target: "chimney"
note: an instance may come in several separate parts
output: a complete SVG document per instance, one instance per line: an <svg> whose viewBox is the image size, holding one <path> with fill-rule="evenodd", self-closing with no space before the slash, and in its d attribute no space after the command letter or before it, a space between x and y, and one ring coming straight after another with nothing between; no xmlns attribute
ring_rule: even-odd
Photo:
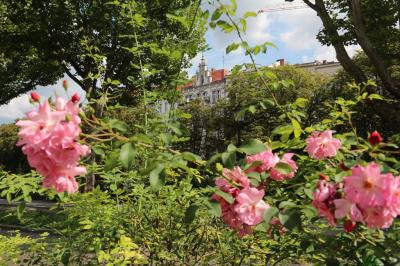
<svg viewBox="0 0 400 266"><path fill-rule="evenodd" d="M285 60L283 59L279 59L275 61L278 62L279 62L279 66L284 66L285 64Z"/></svg>

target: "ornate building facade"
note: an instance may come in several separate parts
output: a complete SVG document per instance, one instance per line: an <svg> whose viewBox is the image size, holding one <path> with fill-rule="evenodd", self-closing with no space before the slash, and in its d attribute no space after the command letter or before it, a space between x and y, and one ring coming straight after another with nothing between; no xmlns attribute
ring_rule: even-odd
<svg viewBox="0 0 400 266"><path fill-rule="evenodd" d="M195 75L192 77L192 81L179 88L186 102L189 102L197 99L202 101L208 105L214 105L220 99L226 98L227 94L225 89L228 82L229 71L226 69L211 69L210 71L203 56L202 58ZM316 61L308 63L297 64L293 65L304 70L324 75L334 75L342 68L339 62L329 62L325 61ZM168 113L172 106L166 101L164 100L159 102L158 107L158 111L161 113ZM284 59L279 59L276 64L269 66L272 67L282 66L286 64ZM175 108L177 108L176 104Z"/></svg>
<svg viewBox="0 0 400 266"><path fill-rule="evenodd" d="M202 101L206 104L210 105L214 105L220 99L227 97L225 90L229 73L227 69L211 69L210 71L203 56L196 72L196 75L192 77L192 81L186 84L179 88L180 89L185 100L185 102L189 102L197 99ZM167 113L171 109L171 105L166 101L164 100L160 102L159 111L162 113Z"/></svg>

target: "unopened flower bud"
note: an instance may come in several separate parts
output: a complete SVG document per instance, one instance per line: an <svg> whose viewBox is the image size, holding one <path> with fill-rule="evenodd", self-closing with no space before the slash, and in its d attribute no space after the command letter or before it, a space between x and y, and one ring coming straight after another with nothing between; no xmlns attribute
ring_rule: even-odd
<svg viewBox="0 0 400 266"><path fill-rule="evenodd" d="M76 93L71 97L71 101L74 103L76 103L80 101L80 96Z"/></svg>
<svg viewBox="0 0 400 266"><path fill-rule="evenodd" d="M31 92L30 97L31 95L31 100L34 102L39 102L40 100L40 96L39 94L35 92Z"/></svg>
<svg viewBox="0 0 400 266"><path fill-rule="evenodd" d="M344 171L347 171L351 169L347 167L344 163L345 162L341 162L339 165L339 168Z"/></svg>
<svg viewBox="0 0 400 266"><path fill-rule="evenodd" d="M353 231L354 230L356 226L356 222L350 220L346 220L344 223L344 227L345 231L349 233Z"/></svg>
<svg viewBox="0 0 400 266"><path fill-rule="evenodd" d="M68 88L68 84L67 80L63 80L63 81L62 85L65 90L69 89Z"/></svg>
<svg viewBox="0 0 400 266"><path fill-rule="evenodd" d="M321 180L329 181L329 176L328 176L324 174L320 174L319 177L320 181Z"/></svg>
<svg viewBox="0 0 400 266"><path fill-rule="evenodd" d="M371 145L375 145L380 143L382 142L382 138L380 134L376 131L375 131L370 134L369 139L368 139Z"/></svg>

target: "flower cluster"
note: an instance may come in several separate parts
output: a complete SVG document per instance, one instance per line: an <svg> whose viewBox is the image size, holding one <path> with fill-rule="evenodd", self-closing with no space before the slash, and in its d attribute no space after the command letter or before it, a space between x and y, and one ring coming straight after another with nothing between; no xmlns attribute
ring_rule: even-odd
<svg viewBox="0 0 400 266"><path fill-rule="evenodd" d="M345 218L345 227L346 231L351 231L358 221L364 224L371 228L386 228L390 227L393 221L400 213L400 177L395 177L390 173L382 174L379 165L373 162L365 166L358 165L352 168L352 175L344 177L344 183L333 184L324 180L319 180L317 188L313 195L314 197L312 204L318 211L319 214L327 218L331 225L336 225L336 219L340 219Z"/></svg>
<svg viewBox="0 0 400 266"><path fill-rule="evenodd" d="M252 226L258 225L262 222L266 210L270 207L263 199L265 193L262 184L257 187L252 185L246 173L256 172L261 173L269 171L271 179L279 181L292 178L297 170L297 165L292 159L293 153L286 153L281 159L270 151L265 151L258 154L246 157L247 164L254 165L244 172L238 165L232 169L223 169L223 177L216 179L216 184L220 191L228 194L233 198L233 202L229 202L223 197L216 192L211 199L218 201L221 207L221 216L224 222L232 228L239 232L241 236L252 233ZM281 173L276 167L278 163L284 163L290 166L292 171L288 173Z"/></svg>
<svg viewBox="0 0 400 266"><path fill-rule="evenodd" d="M252 164L256 164L257 166L251 168L247 171L254 171L260 173L266 172L268 171L271 178L272 179L277 181L281 181L285 179L289 179L293 178L298 168L294 160L292 160L294 153L287 153L283 155L281 160L277 154L273 154L271 150L269 150L250 156L247 157L247 163L251 165ZM280 172L277 168L278 163L284 163L290 166L291 170L289 173L284 173Z"/></svg>
<svg viewBox="0 0 400 266"><path fill-rule="evenodd" d="M79 97L75 94L73 98L67 102L60 97L57 97L55 103L50 104L48 99L39 105L38 110L34 110L27 113L26 118L17 122L16 125L20 127L18 146L22 146L22 150L28 159L29 165L37 170L44 177L43 184L44 187L53 187L58 192L75 193L78 189L78 185L74 177L86 173L85 167L77 166L81 156L85 156L91 152L88 146L79 144L77 141L81 132L80 125L81 121L78 115L80 110L79 105ZM34 102L38 102L40 98L37 94L30 96Z"/></svg>
<svg viewBox="0 0 400 266"><path fill-rule="evenodd" d="M269 207L269 205L263 201L264 191L251 186L250 180L238 165L233 170L225 169L223 171L224 178L216 178L216 184L220 190L231 195L234 199L234 203L230 203L217 194L212 195L212 199L218 201L221 206L221 216L224 222L232 228L238 231L241 236L252 232L251 227L260 223L263 221L263 216L265 212Z"/></svg>

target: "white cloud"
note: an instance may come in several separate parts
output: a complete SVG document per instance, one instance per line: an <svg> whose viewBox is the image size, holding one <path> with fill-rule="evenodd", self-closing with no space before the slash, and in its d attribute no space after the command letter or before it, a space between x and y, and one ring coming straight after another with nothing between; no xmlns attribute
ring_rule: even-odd
<svg viewBox="0 0 400 266"><path fill-rule="evenodd" d="M8 104L0 106L0 123L10 123L20 118L24 117L26 112L30 111L34 106L29 102L29 98L30 92L29 92L10 101ZM85 93L73 80L66 76L60 80L54 85L44 87L38 86L36 91L40 94L42 98L46 98L58 95L64 98L70 98L74 93L78 93L82 100L85 99ZM68 81L69 87L67 94L62 86L62 83L64 79Z"/></svg>

